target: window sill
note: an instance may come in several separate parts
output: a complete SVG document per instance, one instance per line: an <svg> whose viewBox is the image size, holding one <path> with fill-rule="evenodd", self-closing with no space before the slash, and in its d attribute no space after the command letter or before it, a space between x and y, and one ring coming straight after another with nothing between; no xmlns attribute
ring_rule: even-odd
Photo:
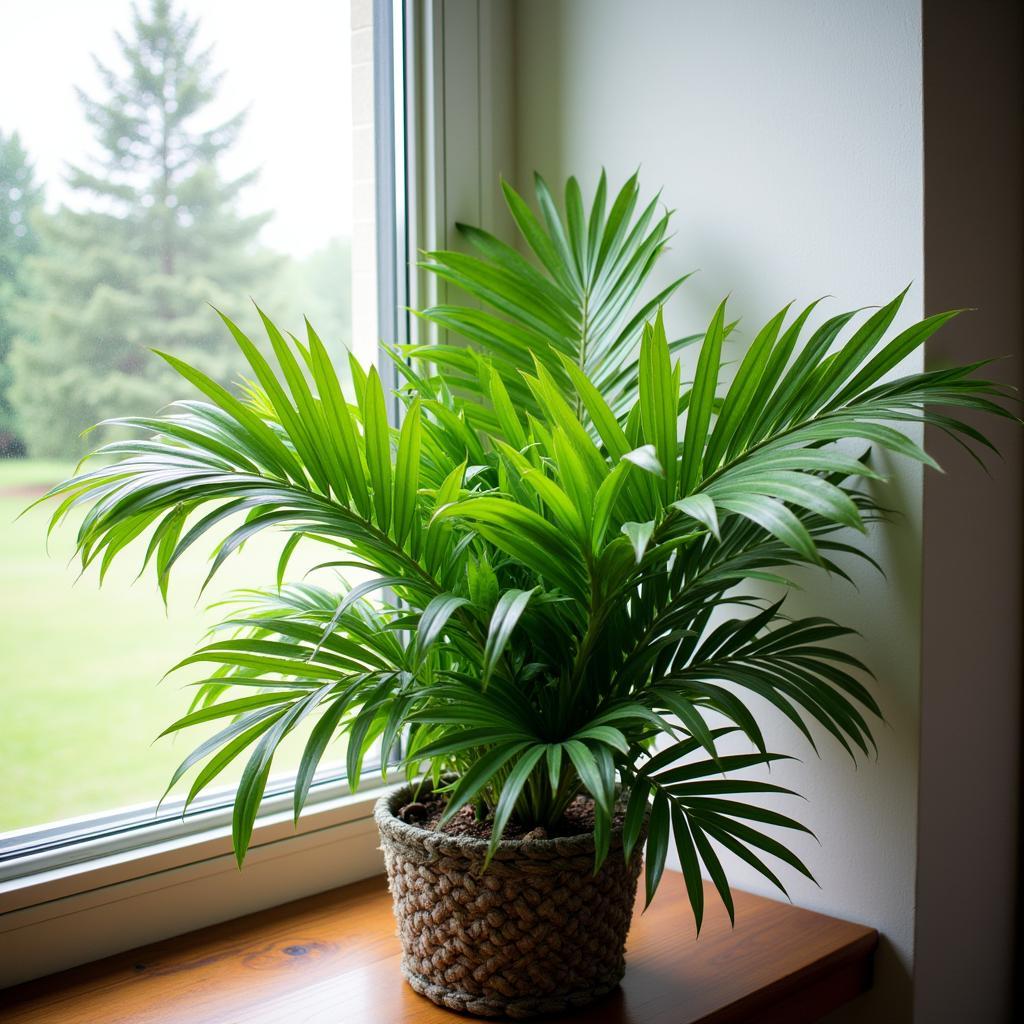
<svg viewBox="0 0 1024 1024"><path fill-rule="evenodd" d="M277 1024L282 1020L337 1021L341 1007L346 1020L371 1020L380 1024L438 1024L466 1019L439 1008L412 992L402 979L390 899L383 877L376 878L100 962L5 993L6 1020L12 1024L38 1024L58 1018L66 1024L100 1020L143 1020L149 1024L196 1024L212 1020L244 1020L252 1024ZM587 1012L586 1020L599 1024L644 1020L647 1024L810 1023L868 989L877 933L872 929L745 893L736 892L737 925L734 930L707 882L708 910L699 942L694 942L692 921L681 877L670 871L650 911L635 914L627 952L628 968L621 988Z"/></svg>
<svg viewBox="0 0 1024 1024"><path fill-rule="evenodd" d="M0 988L129 948L365 878L380 872L382 863L372 812L375 801L386 790L380 787L321 801L307 808L296 828L289 807L270 805L258 819L244 871L238 871L231 848L230 823L221 821L183 836L156 825L146 845L120 850L105 841L81 843L73 864L54 864L47 854L23 859L19 876L0 883L0 948L16 949L18 954L0 957Z"/></svg>

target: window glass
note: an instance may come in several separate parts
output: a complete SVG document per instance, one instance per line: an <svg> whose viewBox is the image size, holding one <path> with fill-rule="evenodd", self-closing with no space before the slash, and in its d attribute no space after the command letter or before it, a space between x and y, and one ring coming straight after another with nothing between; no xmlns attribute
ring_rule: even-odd
<svg viewBox="0 0 1024 1024"><path fill-rule="evenodd" d="M278 325L299 334L306 313L342 368L349 345L365 363L376 351L373 225L373 117L371 4L338 0L302 0L287 7L233 0L7 0L0 44L0 685L5 711L0 723L0 832L156 800L177 764L204 735L197 730L153 743L159 732L189 707L188 671L160 677L195 647L223 611L206 608L233 588L272 584L281 535L257 538L227 563L197 603L208 565L205 552L191 551L172 580L166 613L151 573L134 583L142 552L118 559L99 590L94 569L75 582L73 522L56 531L45 550L46 507L15 517L36 497L69 473L86 449L118 432L106 426L81 439L81 431L111 416L151 415L173 400L196 394L148 349L170 352L227 383L239 381L239 356L211 304L257 335L252 296ZM299 548L288 575L296 578L325 558L312 546ZM302 735L274 764L295 765Z"/></svg>

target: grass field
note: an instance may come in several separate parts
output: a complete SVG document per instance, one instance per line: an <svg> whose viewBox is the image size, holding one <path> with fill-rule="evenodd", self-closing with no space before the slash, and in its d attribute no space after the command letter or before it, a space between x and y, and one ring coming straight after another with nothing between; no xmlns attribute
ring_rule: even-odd
<svg viewBox="0 0 1024 1024"><path fill-rule="evenodd" d="M272 536L250 543L240 557L229 560L197 608L196 597L205 572L207 551L189 553L171 584L169 608L166 614L151 573L134 583L140 559L125 558L111 570L101 590L92 571L76 583L77 567L69 564L75 524L70 522L52 536L47 555L45 533L48 508L39 508L14 521L27 504L72 468L62 464L24 460L0 460L0 747L5 765L0 776L0 832L159 798L173 769L203 736L198 731L152 742L163 728L186 710L190 695L183 672L158 682L169 667L193 650L211 618L203 607L233 587L272 584L280 540ZM275 770L297 763L300 736L275 760ZM318 560L311 551L307 566Z"/></svg>

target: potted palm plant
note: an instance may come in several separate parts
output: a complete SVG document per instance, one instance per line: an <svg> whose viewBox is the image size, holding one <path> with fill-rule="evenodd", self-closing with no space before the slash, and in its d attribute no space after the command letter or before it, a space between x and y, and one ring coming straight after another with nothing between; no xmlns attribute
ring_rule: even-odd
<svg viewBox="0 0 1024 1024"><path fill-rule="evenodd" d="M748 773L786 755L768 750L749 697L766 702L811 738L819 726L853 757L872 749L870 721L882 715L841 625L821 617L789 618L783 604L792 567L818 567L841 577L861 533L882 514L867 446L933 465L907 427L928 422L975 443L985 438L948 412L956 406L1003 415L1004 388L973 376L976 365L894 377L898 364L955 314L935 315L886 338L904 295L865 316L844 312L808 329L817 305L781 310L754 335L725 387L722 349L733 329L723 303L697 337L670 338L659 310L683 279L639 299L665 244L669 215L642 203L635 175L608 204L604 175L588 211L572 178L561 208L538 177L538 214L507 184L503 189L527 256L477 228L460 228L476 254L432 252L424 266L474 303L437 305L419 313L449 340L392 350L402 415L392 424L379 372L352 361L350 396L312 326L301 341L263 317L272 358L224 317L253 374L236 394L171 355L163 356L203 397L177 402L160 416L113 421L137 437L104 445L93 467L56 487L54 522L87 505L77 538L82 563L105 566L142 533L161 588L180 554L197 544L213 545L211 574L248 539L269 528L284 532L277 584L253 594L186 663L214 666L190 709L168 732L217 721L223 726L180 764L171 785L198 766L189 801L236 759L246 757L235 800L232 841L242 863L276 750L303 723L313 722L294 785L297 818L324 753L344 741L349 783L356 787L370 750L407 780L376 809L410 984L437 1002L475 1014L524 1016L584 1003L618 984L644 844L646 900L654 895L673 844L699 930L703 909L702 868L732 916L734 906L718 852L726 849L782 887L767 857L809 876L800 858L761 827L804 828L761 800L789 793ZM283 582L291 553L307 538L333 546L355 580L335 587ZM694 344L692 381L678 354Z"/></svg>

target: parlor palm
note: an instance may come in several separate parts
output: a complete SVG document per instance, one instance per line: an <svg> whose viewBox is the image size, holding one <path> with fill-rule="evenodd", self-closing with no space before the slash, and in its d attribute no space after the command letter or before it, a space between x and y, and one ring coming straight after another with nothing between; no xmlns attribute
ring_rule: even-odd
<svg viewBox="0 0 1024 1024"><path fill-rule="evenodd" d="M786 612L787 569L814 565L844 576L843 559L858 554L857 533L883 514L865 483L877 477L866 451L872 446L932 464L906 428L925 421L980 444L984 437L956 417L957 406L1003 415L1004 390L964 367L893 377L890 372L954 314L939 313L887 339L903 295L848 328L856 313L842 313L809 330L814 304L794 314L785 307L756 333L726 387L720 378L729 319L723 302L700 339L692 383L673 356L689 339L669 339L659 309L679 281L642 303L638 298L665 243L668 221L630 179L607 208L604 177L588 213L571 179L562 211L538 179L539 219L508 185L504 192L531 259L478 229L463 229L479 255L429 253L425 265L477 302L436 306L421 313L446 331L445 345L396 351L402 419L393 426L379 372L352 364L355 400L346 399L326 348L310 326L304 339L286 337L264 316L272 362L226 317L225 322L251 368L251 380L235 395L169 354L164 357L203 397L179 401L161 416L116 421L138 437L100 448L101 463L54 489L56 524L73 508L88 506L77 537L83 565L106 566L140 534L162 589L179 555L197 543L213 551L211 575L252 536L271 527L283 535L278 581L239 596L217 636L183 662L209 668L192 708L166 731L217 721L222 728L184 760L171 782L191 776L190 801L238 757L246 760L235 803L233 838L241 862L277 747L300 724L313 721L294 787L297 817L324 754L342 739L353 786L369 750L447 785L447 820L469 803L492 818L495 843L511 819L551 826L580 792L593 796L598 863L607 855L616 802L622 800L627 857L649 816L646 887L650 899L674 841L699 927L702 864L733 914L719 851L733 852L782 888L773 859L807 875L805 864L760 826L803 829L794 819L746 798L789 793L746 772L784 756L768 750L750 696L769 702L813 743L819 728L854 757L869 753L880 709L844 639L851 631L823 617L790 618ZM337 547L337 567L360 581L328 589L306 582L285 583L289 555L306 538Z"/></svg>

